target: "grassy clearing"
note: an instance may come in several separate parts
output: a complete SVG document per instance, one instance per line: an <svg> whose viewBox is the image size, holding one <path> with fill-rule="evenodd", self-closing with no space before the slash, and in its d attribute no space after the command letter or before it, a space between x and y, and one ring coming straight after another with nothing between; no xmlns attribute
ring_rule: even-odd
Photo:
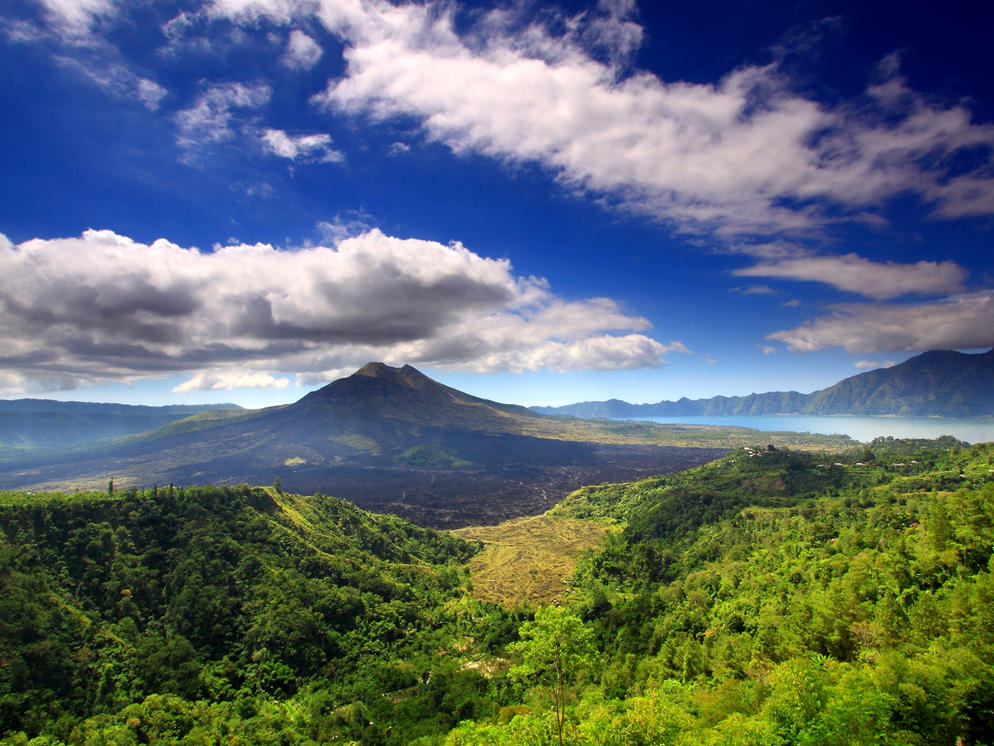
<svg viewBox="0 0 994 746"><path fill-rule="evenodd" d="M480 600L502 603L510 607L523 603L546 604L561 599L567 590L577 559L583 551L597 549L602 545L609 528L606 523L547 515L539 515L507 521L496 526L468 527L452 531L454 535L464 539L481 541L486 547L468 563L473 585L473 595Z"/></svg>

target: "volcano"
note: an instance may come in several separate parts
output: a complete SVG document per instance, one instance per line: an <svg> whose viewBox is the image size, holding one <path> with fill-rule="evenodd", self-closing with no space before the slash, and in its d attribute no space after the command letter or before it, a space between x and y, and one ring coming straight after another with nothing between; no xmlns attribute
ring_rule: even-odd
<svg viewBox="0 0 994 746"><path fill-rule="evenodd" d="M394 367L375 361L289 405L260 410L202 413L137 436L112 441L93 448L7 464L0 468L0 486L21 489L104 489L112 477L117 488L173 484L239 483L270 484L278 477L283 489L305 494L319 492L344 497L367 509L398 514L424 525L446 527L488 523L545 511L573 490L587 484L628 480L688 468L720 456L722 449L654 445L621 436L606 427L541 415L524 408L483 399L441 384L410 366Z"/></svg>

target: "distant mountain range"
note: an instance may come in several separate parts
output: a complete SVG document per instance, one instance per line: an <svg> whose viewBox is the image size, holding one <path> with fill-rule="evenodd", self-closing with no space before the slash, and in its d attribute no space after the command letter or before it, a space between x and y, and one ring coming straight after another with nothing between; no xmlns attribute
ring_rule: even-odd
<svg viewBox="0 0 994 746"><path fill-rule="evenodd" d="M100 440L137 434L158 428L176 420L209 411L241 409L237 404L222 404L150 406L103 403L69 402L39 399L18 399L14 400L0 400L0 455L31 449L63 449Z"/></svg>
<svg viewBox="0 0 994 746"><path fill-rule="evenodd" d="M931 351L923 353L893 367L877 369L847 378L827 388L808 394L791 391L691 400L663 401L653 404L632 404L617 399L584 402L557 407L531 407L534 412L549 415L566 415L583 418L610 418L796 414L819 415L865 415L967 417L994 416L994 348L986 353L968 354L952 351Z"/></svg>

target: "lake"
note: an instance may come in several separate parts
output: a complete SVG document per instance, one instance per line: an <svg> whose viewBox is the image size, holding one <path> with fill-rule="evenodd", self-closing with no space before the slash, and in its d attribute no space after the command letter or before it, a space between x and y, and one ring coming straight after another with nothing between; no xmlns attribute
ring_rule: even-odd
<svg viewBox="0 0 994 746"><path fill-rule="evenodd" d="M919 418L915 417L773 415L768 416L730 416L649 417L625 418L630 419L673 424L692 424L745 427L763 431L788 431L827 434L843 434L865 443L879 436L891 436L897 438L920 438L931 439L943 435L951 435L966 442L973 443L994 441L994 419Z"/></svg>

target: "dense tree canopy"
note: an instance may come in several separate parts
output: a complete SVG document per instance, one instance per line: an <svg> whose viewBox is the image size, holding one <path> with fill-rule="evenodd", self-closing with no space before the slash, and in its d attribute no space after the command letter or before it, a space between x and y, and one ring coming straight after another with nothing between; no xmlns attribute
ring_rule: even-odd
<svg viewBox="0 0 994 746"><path fill-rule="evenodd" d="M468 715L481 714L479 692L490 686L481 676L435 656L437 649L462 637L458 627L474 613L462 590L466 578L458 566L476 550L464 541L387 516L373 516L341 500L317 495L306 499L256 488L205 488L50 497L6 495L0 516L0 732L49 735L69 742L125 741L128 732L139 742L167 742L199 733L231 733L246 742L267 742L267 733L294 732L296 738L351 737L370 742L405 742L412 732L391 733L389 721L407 722L406 710L432 714L421 727L432 733ZM409 689L430 679L432 686Z"/></svg>
<svg viewBox="0 0 994 746"><path fill-rule="evenodd" d="M559 505L558 513L612 523L606 546L582 559L565 606L514 610L471 600L463 564L478 548L472 544L318 494L306 498L268 488L214 487L65 495L0 494L0 737L11 743L316 743L332 741L377 744L782 744L990 744L994 734L994 445L968 447L951 439L932 442L878 440L847 455L822 456L755 446L691 471L629 484L585 488Z"/></svg>

